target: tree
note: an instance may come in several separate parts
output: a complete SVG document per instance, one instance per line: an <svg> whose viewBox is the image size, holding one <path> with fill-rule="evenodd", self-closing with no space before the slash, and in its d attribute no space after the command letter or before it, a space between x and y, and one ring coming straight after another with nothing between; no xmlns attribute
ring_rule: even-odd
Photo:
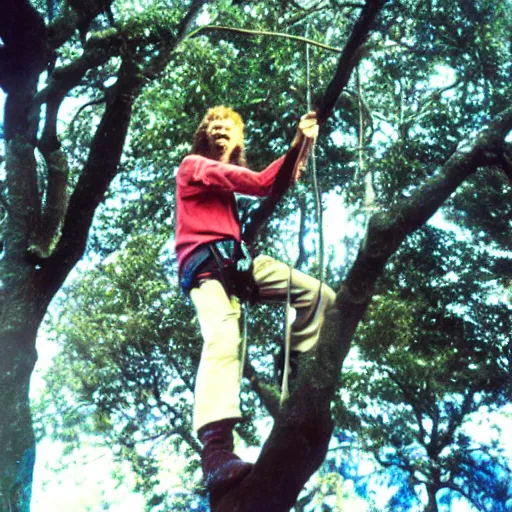
<svg viewBox="0 0 512 512"><path fill-rule="evenodd" d="M4 43L1 52L0 84L7 95L4 116L5 164L2 274L1 379L1 407L5 414L0 430L2 467L0 477L1 502L3 510L29 510L35 448L28 397L30 376L36 360L35 341L37 330L49 303L83 253L94 213L110 183L117 173L134 101L146 80L151 78L169 61L172 49L182 35L189 21L205 2L195 2L187 13L178 8L170 13L170 22L159 40L161 53L155 56L147 44L141 48L146 19L142 16L134 20L131 30L134 37L132 43L116 29L107 37L97 36L85 41L83 55L77 56L77 41L74 52L58 52L65 42L73 38L77 26L87 32L89 22L101 14L103 4L90 2L84 12L63 3L59 16L45 26L43 18L28 1L12 2L3 6L8 13L0 27L0 36ZM77 86L90 69L97 69L96 79L102 76L102 67L114 57L118 57L115 74L118 81L106 91L104 112L95 127L88 154L68 201L67 194L69 168L72 163L68 161L58 140L57 123L59 109L70 90ZM46 69L49 73L43 90L37 91L38 78ZM144 14L155 21L155 10ZM44 163L37 165L36 151ZM38 184L38 170L42 179Z"/></svg>
<svg viewBox="0 0 512 512"><path fill-rule="evenodd" d="M0 26L3 41L0 82L7 96L4 120L6 189L2 270L3 291L1 340L3 421L1 428L2 460L1 489L4 509L29 510L34 444L28 401L28 384L35 360L35 335L49 303L84 252L94 215L119 172L128 128L139 120L132 108L138 98L147 102L153 85L172 60L175 73L168 74L177 103L183 107L214 102L231 96L234 86L224 92L206 83L184 82L178 64L184 57L177 51L200 9L206 5L210 16L240 24L255 20L266 26L283 24L295 30L297 19L311 18L325 29L325 21L341 19L337 2L305 8L293 2L270 2L241 9L237 4L193 0L187 11L178 3L154 2L135 13L128 2L115 4L103 15L107 3L88 3L86 8L49 2L45 31L42 17L27 1L15 4L18 41L12 40L9 27ZM212 510L289 510L306 481L323 460L332 430L330 403L338 384L339 373L356 328L372 299L376 282L405 237L415 231L478 169L487 168L486 173L510 173L510 149L504 140L512 127L512 111L509 105L510 86L501 79L502 69L486 66L488 55L480 60L487 77L481 89L479 73L468 75L460 98L470 104L480 93L487 99L482 115L461 107L461 118L449 134L454 140L433 153L431 176L425 176L413 161L423 162L427 151L417 155L403 116L398 118L402 136L398 144L391 144L384 163L392 163L399 172L388 181L389 171L374 161L377 190L390 206L373 215L357 257L340 288L335 309L328 313L316 355L300 367L297 390L277 414L273 430L250 477L224 496L211 496ZM389 57L388 47L407 49L389 61L397 72L405 72L408 44L420 33L414 23L400 25L396 41L386 36L399 16L420 22L428 13L420 2L392 3L383 10L375 35L362 52L360 44L347 47L340 64L347 74L365 53L369 62L379 65ZM64 100L73 91L90 95L86 118L80 125L90 127L59 143L57 119ZM286 103L264 97L260 102L246 102L248 112L255 108L257 121L272 127L258 139L274 139L267 149L281 148L287 135L277 115ZM210 41L201 54L200 43L189 42L190 59L199 59L201 69L209 66L207 49L216 46L237 49L237 58L258 50L243 37L209 31ZM377 15L384 2L370 1L363 6L343 6L342 15L349 14L340 25L339 40L364 40L371 26L351 28L359 13ZM450 32L444 27L453 9L461 25L468 30L470 16L463 5L431 7L432 15L425 38L442 26L447 59L457 42L449 44ZM449 119L429 107L436 98L420 91L408 106L413 119L429 117L435 136L442 137L450 127ZM354 104L348 96L346 114L336 111L324 129L354 131ZM334 187L341 173L332 157L350 157L331 142L323 156L326 169L337 169L323 180ZM425 64L424 76L428 76L436 62L438 49L427 41L423 45L424 53L412 69ZM192 131L192 121L174 113L168 122L170 133ZM389 93L381 103L384 118L394 115ZM161 163L170 139L155 152L153 169ZM277 54L259 65L275 69L282 64ZM463 124L475 134L469 142L456 147L464 135ZM98 235L93 240L100 248L117 242ZM493 42L491 34L471 32L469 37ZM507 48L490 47L503 60L508 58ZM426 141L431 132L416 124L417 131ZM37 91L38 78L46 70L45 85ZM213 70L216 75L222 56L217 51ZM170 142L175 149L184 138L183 133ZM495 7L494 2L481 2L479 10ZM232 73L240 79L238 85L246 79L241 69ZM294 112L292 94L288 91L288 110ZM149 214L145 207L135 207L136 214ZM147 103L138 105L148 116ZM133 215L120 220L135 223ZM452 59L464 59L460 51ZM69 201L64 192L71 187Z"/></svg>
<svg viewBox="0 0 512 512"><path fill-rule="evenodd" d="M364 451L372 454L387 476L399 489L389 506L397 508L400 498L405 509L411 500L421 504L421 492L427 498L426 510L433 511L455 499L464 498L478 510L507 510L512 496L510 481L511 471L497 436L484 440L472 439L471 417L480 410L488 414L508 403L510 395L510 307L502 301L492 302L485 277L495 265L495 258L486 251L469 250L473 243L457 241L454 235L429 226L411 237L413 243L399 250L389 277L380 283L382 295L378 294L357 337L363 363L345 371L346 389L351 396L349 406L360 422L360 429L352 429L352 443L362 443ZM456 270L450 271L449 260L459 260Z"/></svg>

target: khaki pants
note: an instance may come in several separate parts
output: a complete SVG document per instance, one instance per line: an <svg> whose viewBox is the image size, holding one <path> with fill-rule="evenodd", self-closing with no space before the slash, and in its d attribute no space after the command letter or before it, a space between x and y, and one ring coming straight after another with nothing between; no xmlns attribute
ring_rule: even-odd
<svg viewBox="0 0 512 512"><path fill-rule="evenodd" d="M242 369L242 346L239 323L240 315L240 306L238 298L227 296L221 283L214 279L201 281L198 287L192 289L190 295L196 309L204 342L195 388L195 400L193 426L196 431L206 424L226 418L241 418L239 397ZM316 344L326 308L334 302L335 294L325 283L321 287L321 298L317 301L320 285L319 281L297 270L293 270L291 282L291 305L296 311L296 317L291 327L291 345L293 350L304 352L310 349ZM290 271L288 266L270 257L262 255L255 258L253 272L256 283L261 301L285 302Z"/></svg>

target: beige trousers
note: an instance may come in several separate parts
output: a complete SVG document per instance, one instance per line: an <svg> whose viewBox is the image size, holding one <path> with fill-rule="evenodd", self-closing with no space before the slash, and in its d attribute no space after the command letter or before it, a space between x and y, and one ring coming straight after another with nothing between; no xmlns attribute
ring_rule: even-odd
<svg viewBox="0 0 512 512"><path fill-rule="evenodd" d="M241 363L243 357L239 323L240 315L240 305L237 297L228 297L221 283L213 278L200 282L199 286L191 290L190 295L196 309L204 343L195 386L195 400L193 426L196 431L206 424L226 418L241 418L239 395L242 372ZM328 286L309 276L297 270L292 270L291 285L291 305L296 311L296 316L291 328L291 346L293 350L304 352L310 349L316 344L326 308L334 302L335 294ZM261 301L286 302L287 290L290 271L288 266L268 256L260 255L254 259L253 273ZM317 300L320 291L322 296Z"/></svg>

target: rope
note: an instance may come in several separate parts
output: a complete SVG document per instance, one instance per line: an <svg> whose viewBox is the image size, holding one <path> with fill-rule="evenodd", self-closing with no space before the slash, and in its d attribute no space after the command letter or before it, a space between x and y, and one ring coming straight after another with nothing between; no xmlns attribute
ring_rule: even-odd
<svg viewBox="0 0 512 512"><path fill-rule="evenodd" d="M322 225L323 227L323 213L321 201L321 194L318 182L316 159L316 149L313 145L311 152L311 157L310 161L312 173L314 191L316 219L318 228L318 264L320 280L320 287L323 281L324 265L324 239ZM312 110L311 77L310 48L309 43L306 47L306 58L307 104L308 112ZM309 37L309 22L306 31L306 37Z"/></svg>
<svg viewBox="0 0 512 512"><path fill-rule="evenodd" d="M310 161L313 181L315 204L315 214L318 232L318 249L317 258L319 281L318 293L314 310L317 311L321 300L321 296L324 277L324 245L323 222L323 211L321 199L321 193L318 181L317 163L316 156L316 149L314 145L312 148ZM309 112L312 108L311 87L311 75L310 52L310 48L307 44L306 51L306 63L307 85L307 102ZM309 22L307 28L307 34L309 31Z"/></svg>
<svg viewBox="0 0 512 512"><path fill-rule="evenodd" d="M283 367L283 375L281 387L281 394L280 401L281 406L289 396L289 382L290 364L291 342L291 326L290 321L291 299L291 286L293 266L290 263L288 266L289 270L289 274L287 282L287 295L285 309L285 333L284 337L285 355ZM297 171L297 166L302 160L303 154L308 143L305 139L300 146L298 159L297 157L293 177Z"/></svg>
<svg viewBox="0 0 512 512"><path fill-rule="evenodd" d="M243 331L242 342L240 350L240 366L239 379L241 383L243 375L246 357L247 352L248 338L248 312L246 311L249 307L248 303L243 302L241 305L241 309L243 317Z"/></svg>
<svg viewBox="0 0 512 512"><path fill-rule="evenodd" d="M316 219L318 228L318 255L319 281L319 288L315 308L316 310L321 299L321 294L324 275L324 253L323 220L320 187L318 183L315 146L313 145L311 152L310 165L312 173L314 191ZM291 342L291 326L290 322L291 296L292 265L290 263L289 268L289 276L287 286L287 296L285 312L285 353L283 369L283 376L281 388L281 396L280 400L281 404L289 397L289 385ZM308 112L312 110L310 45L306 43L306 74L307 108ZM307 143L304 142L299 153L298 162L302 161L302 155ZM306 40L309 36L309 22L306 28Z"/></svg>

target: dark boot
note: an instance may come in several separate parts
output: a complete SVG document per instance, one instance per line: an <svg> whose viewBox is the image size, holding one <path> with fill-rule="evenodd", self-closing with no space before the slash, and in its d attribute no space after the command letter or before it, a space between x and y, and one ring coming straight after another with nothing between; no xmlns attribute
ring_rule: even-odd
<svg viewBox="0 0 512 512"><path fill-rule="evenodd" d="M198 432L198 438L203 445L202 456L202 465L205 482L207 487L210 492L216 492L226 490L240 482L250 472L252 465L241 460L238 456L233 453L233 437L232 430L237 420L230 419L226 419L204 425Z"/></svg>

